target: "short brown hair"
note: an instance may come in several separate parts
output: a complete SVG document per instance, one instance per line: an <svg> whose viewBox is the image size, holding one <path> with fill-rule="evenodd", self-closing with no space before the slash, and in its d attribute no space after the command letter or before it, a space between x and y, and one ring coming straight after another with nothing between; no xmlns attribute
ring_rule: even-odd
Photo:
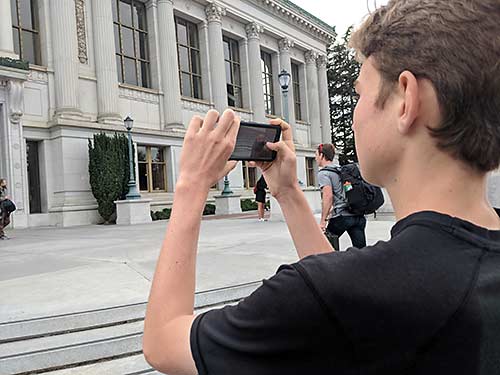
<svg viewBox="0 0 500 375"><path fill-rule="evenodd" d="M500 0L390 0L388 4L377 9L352 36L350 44L356 49L361 60L371 56L382 77L382 82L377 103L381 108L392 93L401 73L407 69L418 78L428 79L436 90L442 116L442 124L430 131L437 141L437 146L480 172L486 172L496 169L500 163Z"/></svg>
<svg viewBox="0 0 500 375"><path fill-rule="evenodd" d="M333 161L335 154L335 148L332 144L327 143L327 144L319 144L317 150L319 154L324 156L326 160L331 161Z"/></svg>

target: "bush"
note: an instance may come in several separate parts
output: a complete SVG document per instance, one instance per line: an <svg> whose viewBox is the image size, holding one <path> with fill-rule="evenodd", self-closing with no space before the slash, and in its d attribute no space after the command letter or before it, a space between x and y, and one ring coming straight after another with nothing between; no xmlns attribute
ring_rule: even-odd
<svg viewBox="0 0 500 375"><path fill-rule="evenodd" d="M257 202L254 201L250 199L245 199L241 201L241 208L243 212L248 211L257 210Z"/></svg>
<svg viewBox="0 0 500 375"><path fill-rule="evenodd" d="M124 198L128 191L129 169L128 144L127 138L123 134L119 135L115 133L114 137L110 137L103 133L93 135L93 142L89 139L88 143L89 161L89 180L93 195L97 201L99 213L106 223L108 223L116 210L114 201Z"/></svg>
<svg viewBox="0 0 500 375"><path fill-rule="evenodd" d="M151 216L153 221L162 220L166 220L170 218L171 214L171 209L169 208L165 208L164 210L158 211L155 212L151 211Z"/></svg>
<svg viewBox="0 0 500 375"><path fill-rule="evenodd" d="M206 204L205 209L204 207L203 215L213 215L215 214L216 206L213 204Z"/></svg>

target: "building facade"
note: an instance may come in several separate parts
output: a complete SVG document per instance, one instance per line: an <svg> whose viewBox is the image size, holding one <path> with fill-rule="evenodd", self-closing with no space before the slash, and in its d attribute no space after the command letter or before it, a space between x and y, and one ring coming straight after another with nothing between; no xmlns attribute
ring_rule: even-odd
<svg viewBox="0 0 500 375"><path fill-rule="evenodd" d="M123 120L128 115L134 119L133 137L136 147L136 176L141 195L152 200L152 209L168 206L172 201L178 170L180 151L186 127L193 114L202 115L212 108L221 111L230 106L245 120L267 122L269 118L284 116L284 100L277 76L283 68L292 75L288 98L289 119L294 128L294 139L298 154L297 173L303 186L315 186L314 150L317 144L331 141L326 66L326 49L335 36L333 28L286 0L0 0L0 176L7 178L9 190L18 207L13 218L15 228L48 225L68 226L100 222L89 184L88 165L88 141L95 133L104 132L111 134L124 131ZM243 162L228 176L232 190L245 196L251 196L258 172ZM211 196L220 192L220 185L214 187Z"/></svg>

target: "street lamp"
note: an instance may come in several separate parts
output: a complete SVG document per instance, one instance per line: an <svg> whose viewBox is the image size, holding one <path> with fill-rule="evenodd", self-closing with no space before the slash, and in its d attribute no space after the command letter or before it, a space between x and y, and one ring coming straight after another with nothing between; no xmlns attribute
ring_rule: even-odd
<svg viewBox="0 0 500 375"><path fill-rule="evenodd" d="M128 136L129 165L129 179L128 186L129 190L127 196L126 194L126 199L129 200L140 199L141 197L139 192L137 189L136 182L134 176L134 159L132 151L132 144L131 131L133 127L133 119L128 116L124 119L124 124L127 130Z"/></svg>
<svg viewBox="0 0 500 375"><path fill-rule="evenodd" d="M290 81L291 76L290 75L285 69L283 69L278 76L280 85L282 90L283 100L283 112L284 118L287 123L289 123L289 117L288 96L288 92Z"/></svg>

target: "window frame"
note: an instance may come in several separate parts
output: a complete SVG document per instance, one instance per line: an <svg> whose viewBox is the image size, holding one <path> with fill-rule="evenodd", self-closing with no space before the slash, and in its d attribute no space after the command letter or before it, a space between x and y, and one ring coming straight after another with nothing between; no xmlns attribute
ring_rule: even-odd
<svg viewBox="0 0 500 375"><path fill-rule="evenodd" d="M200 39L198 25L195 23L178 16L174 16L174 20L176 36L176 43L179 74L179 83L181 96L199 100L203 100L203 82L201 62L201 56ZM188 71L182 69L180 51L181 48L186 48L188 53ZM186 44L179 42L178 25L183 25L186 29ZM185 94L183 87L183 75L188 75L190 84L190 95ZM194 28L196 36L196 43L192 43L191 37L190 28ZM193 52L196 57L195 65L199 66L199 73L195 73L193 67ZM195 85L194 83L197 78L199 85L199 95L195 96Z"/></svg>
<svg viewBox="0 0 500 375"><path fill-rule="evenodd" d="M306 157L306 164L305 162L306 170L306 178L307 186L316 186L316 181L315 164L315 158L313 157Z"/></svg>
<svg viewBox="0 0 500 375"><path fill-rule="evenodd" d="M298 121L303 121L302 110L302 104L300 92L300 69L298 64L292 62L291 66L292 76L292 86L294 106L295 118Z"/></svg>
<svg viewBox="0 0 500 375"><path fill-rule="evenodd" d="M252 167L248 165L249 161L242 161L243 182L243 187L248 190L254 188L257 182L257 169L256 167ZM251 182L250 177L250 170L252 170L253 175L253 179Z"/></svg>
<svg viewBox="0 0 500 375"><path fill-rule="evenodd" d="M275 101L274 86L274 82L272 60L272 54L265 51L261 50L261 62L262 80L264 96L264 106L266 115L275 115L276 110Z"/></svg>
<svg viewBox="0 0 500 375"><path fill-rule="evenodd" d="M139 192L150 193L164 193L168 191L167 163L166 158L166 147L164 146L150 145L138 144L136 148L145 147L146 149L146 161L141 161L137 156L138 172L138 177L136 182L138 186ZM161 190L153 190L153 165L163 165L163 170L164 182L165 189ZM139 178L140 164L146 164L147 190L141 190ZM163 156L163 162L156 162L151 159L151 149L158 148Z"/></svg>
<svg viewBox="0 0 500 375"><path fill-rule="evenodd" d="M119 45L115 47L115 55L118 72L118 81L122 83L145 88L152 88L151 69L151 64L149 46L149 37L146 5L142 2L138 0L113 0L113 25L115 41L118 39ZM133 56L126 54L124 47L124 41L123 37L125 29L132 33ZM128 82L126 77L125 62L133 59L135 68L135 82ZM120 3L127 4L132 10L130 25L122 22L122 17L120 7ZM144 28L140 28L140 25L135 25L134 8L142 7L143 14ZM145 55L145 59L141 57L141 51ZM148 81L145 84L144 80Z"/></svg>
<svg viewBox="0 0 500 375"><path fill-rule="evenodd" d="M41 65L41 60L40 29L40 23L38 11L38 0L6 0L11 2L11 8L13 5L15 9L11 9L11 18L14 12L16 16L16 23L12 18L12 29L14 45L14 50L17 45L20 51L15 51L19 56L21 60L27 61L32 65ZM21 1L29 1L31 13L31 20L33 28L23 27L21 19L20 5ZM34 61L30 61L25 59L23 36L24 33L32 34L29 36L34 37L33 50ZM17 44L16 43L15 31L17 31Z"/></svg>
<svg viewBox="0 0 500 375"><path fill-rule="evenodd" d="M243 108L243 91L242 84L241 65L240 48L239 41L230 37L223 35L223 43L228 43L229 59L224 56L224 64L226 69L226 63L230 64L231 83L227 82L227 71L226 74L226 84L227 100L228 106L235 108ZM231 93L229 91L230 87L232 87L234 93L236 88L238 90L239 94L237 98L239 100L234 100L234 106L229 103ZM240 82L239 85L235 83L235 79L234 79L236 68L238 73ZM232 56L236 56L237 58L235 61ZM235 94L231 95L235 96Z"/></svg>

